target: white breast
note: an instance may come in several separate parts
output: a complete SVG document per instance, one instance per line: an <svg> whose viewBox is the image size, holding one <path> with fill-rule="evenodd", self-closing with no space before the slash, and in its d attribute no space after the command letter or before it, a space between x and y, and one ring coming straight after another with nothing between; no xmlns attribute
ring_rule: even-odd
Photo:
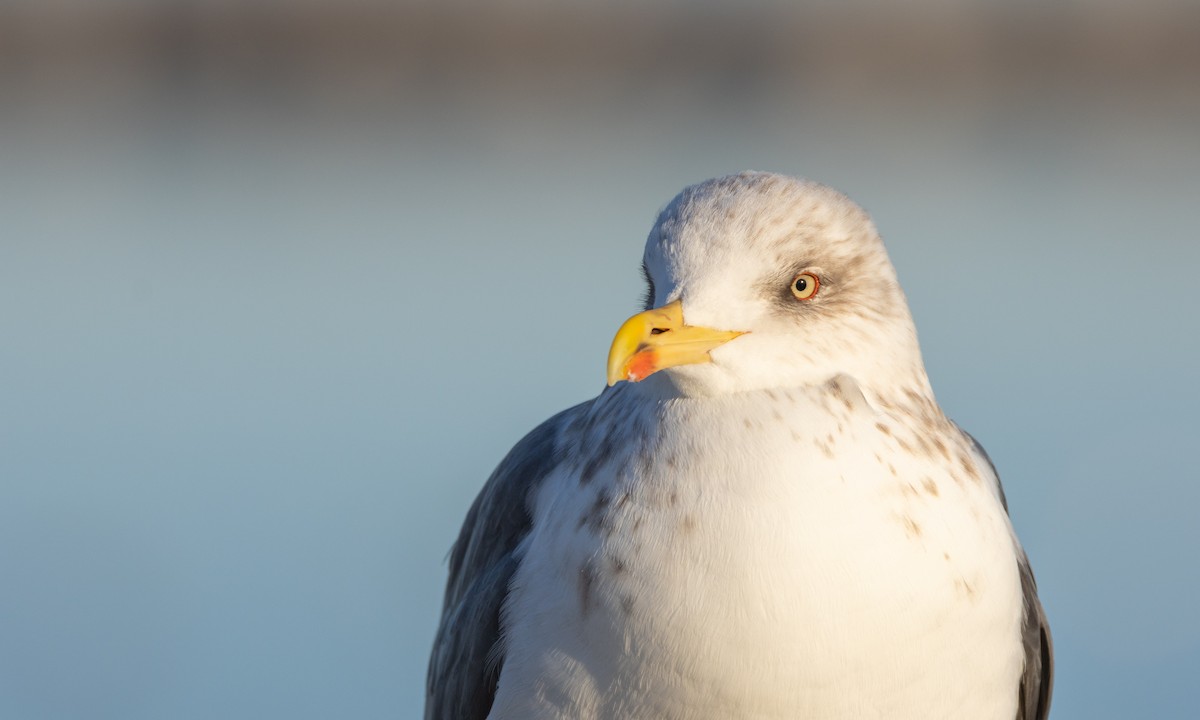
<svg viewBox="0 0 1200 720"><path fill-rule="evenodd" d="M673 402L655 411L657 434L648 458L626 451L585 483L565 469L548 479L534 502L534 530L526 541L505 614L505 658L491 718L839 718L960 718L1013 720L1021 663L1021 593L1011 526L977 457L965 455L958 437L919 449L905 427L856 398L842 401L820 389Z"/></svg>

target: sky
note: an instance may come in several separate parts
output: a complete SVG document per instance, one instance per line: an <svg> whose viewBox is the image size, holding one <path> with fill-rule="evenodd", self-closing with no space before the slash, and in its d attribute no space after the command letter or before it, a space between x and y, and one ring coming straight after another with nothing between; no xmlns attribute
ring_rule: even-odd
<svg viewBox="0 0 1200 720"><path fill-rule="evenodd" d="M1031 79L982 69L918 79L890 76L878 58L855 70L806 66L801 82L775 54L719 79L657 64L545 73L525 58L495 70L475 65L386 82L312 49L302 72L260 58L248 66L194 38L180 56L169 41L126 56L88 47L69 58L34 40L0 80L14 98L0 142L0 578L0 717L13 718L418 717L450 547L473 496L509 447L544 418L601 390L611 334L639 304L641 248L657 210L686 184L751 167L808 177L844 190L875 217L910 301L934 389L947 413L984 443L1004 479L1014 523L1034 565L1058 652L1054 718L1190 717L1200 656L1197 465L1192 455L1200 400L1200 307L1191 282L1200 258L1200 102L1195 87L1133 75L1106 85L1088 76ZM160 75L157 52L176 60Z"/></svg>

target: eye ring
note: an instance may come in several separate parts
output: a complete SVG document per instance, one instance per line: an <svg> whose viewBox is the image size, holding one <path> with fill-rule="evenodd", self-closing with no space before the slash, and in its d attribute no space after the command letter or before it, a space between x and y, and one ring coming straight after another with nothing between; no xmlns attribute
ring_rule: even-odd
<svg viewBox="0 0 1200 720"><path fill-rule="evenodd" d="M821 284L818 276L810 272L804 272L796 275L793 279L790 288L792 293L796 299L804 301L810 300L816 296Z"/></svg>

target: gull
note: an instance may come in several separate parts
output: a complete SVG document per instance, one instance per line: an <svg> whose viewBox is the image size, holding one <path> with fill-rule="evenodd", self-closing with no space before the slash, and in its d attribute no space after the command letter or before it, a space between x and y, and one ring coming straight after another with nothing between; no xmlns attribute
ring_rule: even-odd
<svg viewBox="0 0 1200 720"><path fill-rule="evenodd" d="M430 660L425 717L429 720L696 720L726 718L1042 720L1049 712L1053 666L1050 633L1027 558L1013 530L998 475L983 448L942 413L927 378L911 314L879 234L864 211L843 195L820 184L770 173L746 172L688 186L665 207L648 236L642 265L648 287L645 309L621 325L610 347L606 387L597 397L555 415L520 440L481 488L451 552L443 612Z"/></svg>

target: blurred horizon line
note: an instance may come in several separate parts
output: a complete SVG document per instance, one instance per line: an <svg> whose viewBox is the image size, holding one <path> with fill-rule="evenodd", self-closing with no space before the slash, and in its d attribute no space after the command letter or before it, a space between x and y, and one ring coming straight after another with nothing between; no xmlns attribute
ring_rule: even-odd
<svg viewBox="0 0 1200 720"><path fill-rule="evenodd" d="M482 88L537 94L588 80L624 94L686 79L680 93L744 95L850 86L846 94L928 92L1005 97L1071 88L1191 107L1200 104L1195 79L1200 73L1200 5L1170 3L1037 6L1001 3L826 4L801 7L769 4L735 8L699 5L682 12L672 4L559 6L543 3L480 5L355 2L335 5L125 2L101 7L81 3L64 13L61 2L0 7L0 83L16 100L87 102L110 93L132 97L169 91L234 98L295 93L377 103L381 95L396 100L478 92Z"/></svg>

